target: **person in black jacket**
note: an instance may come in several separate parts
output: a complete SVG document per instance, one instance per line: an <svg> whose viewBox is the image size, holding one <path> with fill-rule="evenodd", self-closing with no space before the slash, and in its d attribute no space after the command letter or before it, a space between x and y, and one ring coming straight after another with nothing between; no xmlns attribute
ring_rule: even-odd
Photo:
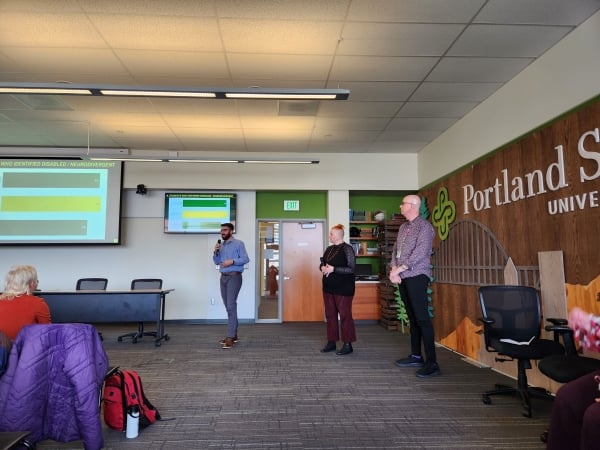
<svg viewBox="0 0 600 450"><path fill-rule="evenodd" d="M352 344L356 339L355 325L352 315L352 303L355 291L355 269L356 259L353 247L344 241L344 226L339 224L332 227L329 233L329 240L333 245L328 246L321 259L320 269L323 275L322 284L327 330L327 343L321 352L330 352L336 350L336 343L340 337L340 324L343 347L335 353L339 355L345 355L353 352ZM339 313L340 323L337 322Z"/></svg>

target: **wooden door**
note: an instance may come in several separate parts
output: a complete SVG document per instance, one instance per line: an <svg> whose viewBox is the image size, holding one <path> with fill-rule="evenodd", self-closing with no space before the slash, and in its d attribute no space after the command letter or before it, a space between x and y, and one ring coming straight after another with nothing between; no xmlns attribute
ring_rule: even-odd
<svg viewBox="0 0 600 450"><path fill-rule="evenodd" d="M324 321L324 314L321 280L322 276L319 270L320 257L322 256L324 247L323 223L318 222L310 223L283 222L281 241L282 242L280 258L281 263L280 278L283 320L285 322L300 321Z"/></svg>

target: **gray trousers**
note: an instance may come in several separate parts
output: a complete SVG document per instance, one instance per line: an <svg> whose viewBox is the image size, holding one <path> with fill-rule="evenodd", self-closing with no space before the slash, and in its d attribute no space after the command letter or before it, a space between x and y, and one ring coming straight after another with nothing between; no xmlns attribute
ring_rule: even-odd
<svg viewBox="0 0 600 450"><path fill-rule="evenodd" d="M237 336L238 323L237 306L237 298L242 285L242 277L241 273L230 274L221 274L220 283L220 290L223 303L226 309L228 318L227 337L233 338Z"/></svg>

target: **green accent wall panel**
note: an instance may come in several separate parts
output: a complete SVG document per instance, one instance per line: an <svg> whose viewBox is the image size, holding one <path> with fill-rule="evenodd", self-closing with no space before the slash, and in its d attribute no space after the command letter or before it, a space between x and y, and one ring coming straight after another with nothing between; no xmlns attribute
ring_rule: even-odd
<svg viewBox="0 0 600 450"><path fill-rule="evenodd" d="M327 192L297 191L292 192L278 191L256 192L256 215L259 220L264 218L273 219L326 219L327 215ZM299 211L284 211L284 200L298 200L300 205Z"/></svg>
<svg viewBox="0 0 600 450"><path fill-rule="evenodd" d="M386 215L385 219L391 219L393 213L400 213L400 209L399 206L403 197L413 192L406 191L350 191L349 196L349 205L352 210L369 211L373 212L379 210L385 211Z"/></svg>

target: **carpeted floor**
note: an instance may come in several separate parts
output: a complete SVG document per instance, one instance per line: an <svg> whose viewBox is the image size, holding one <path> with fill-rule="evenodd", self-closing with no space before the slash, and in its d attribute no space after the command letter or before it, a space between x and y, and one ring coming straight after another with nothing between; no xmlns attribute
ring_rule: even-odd
<svg viewBox="0 0 600 450"><path fill-rule="evenodd" d="M533 419L522 418L520 402L516 397L494 397L492 405L483 405L480 394L498 382L514 384L512 380L485 368L479 368L466 362L458 355L444 348L438 348L438 360L442 369L442 376L430 379L419 379L414 376L415 369L402 369L394 366L394 360L409 354L409 338L396 331L389 331L376 324L358 324L354 354L343 356L318 352L324 343L325 324L321 323L243 324L239 331L240 342L233 349L224 350L217 344L225 331L225 325L165 325L171 339L156 348L150 337L136 343L116 341L117 335L133 330L135 326L100 325L110 364L138 371L142 377L146 393L165 419L141 431L137 439L127 439L124 433L105 428L105 448L141 450L210 449L544 449L539 437L547 426L551 402L534 399ZM46 441L38 444L38 450L83 448L81 442L62 444Z"/></svg>

